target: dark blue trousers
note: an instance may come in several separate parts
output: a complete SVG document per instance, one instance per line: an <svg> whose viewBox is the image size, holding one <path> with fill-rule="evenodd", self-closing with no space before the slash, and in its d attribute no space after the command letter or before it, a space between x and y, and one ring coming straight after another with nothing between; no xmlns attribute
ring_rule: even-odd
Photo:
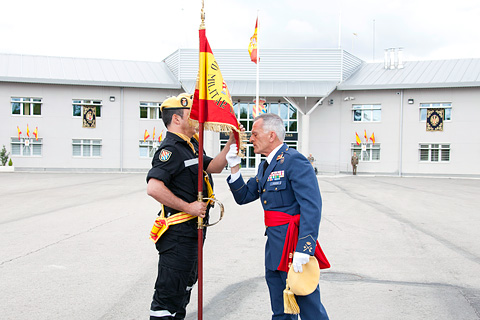
<svg viewBox="0 0 480 320"><path fill-rule="evenodd" d="M298 320L298 315L285 314L284 310L283 291L286 286L287 273L282 271L273 271L265 268L265 277L269 289L272 312L273 311L272 320ZM305 320L328 320L329 318L320 298L320 290L318 285L316 290L308 296L295 296L300 309L300 319Z"/></svg>

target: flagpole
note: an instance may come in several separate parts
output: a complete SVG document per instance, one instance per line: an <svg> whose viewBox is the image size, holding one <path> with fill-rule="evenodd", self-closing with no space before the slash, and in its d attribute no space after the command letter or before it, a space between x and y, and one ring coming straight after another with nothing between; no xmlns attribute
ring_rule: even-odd
<svg viewBox="0 0 480 320"><path fill-rule="evenodd" d="M259 33L260 27L259 29L258 14L258 9L257 11L257 38L256 42L257 46L256 67L256 102L255 104L257 108L257 114L258 114L259 94L259 56L260 56L259 52L260 50L258 38L259 38Z"/></svg>
<svg viewBox="0 0 480 320"><path fill-rule="evenodd" d="M203 229L204 227L203 218L198 217L198 226L197 224L198 232L198 247L197 251L198 253L198 290L198 320L203 320ZM205 110L204 101L200 100L199 109L199 138L198 161L198 192L197 201L203 202L203 157L204 123L204 112ZM201 22L200 29L205 29L204 0L202 0L201 17ZM199 68L204 68L205 66L201 63L200 56L199 58ZM202 48L199 48L199 53L200 51Z"/></svg>
<svg viewBox="0 0 480 320"><path fill-rule="evenodd" d="M259 115L260 108L259 107L259 77L260 51L259 40L258 42L260 32L258 15L259 17L259 10L257 10L257 19L256 23L257 33L256 38L257 36L256 43L257 54L256 57L256 98L254 108L256 108L256 114ZM257 167L257 172L261 159L261 158L260 154L256 154L255 157L255 163L256 163L255 167Z"/></svg>

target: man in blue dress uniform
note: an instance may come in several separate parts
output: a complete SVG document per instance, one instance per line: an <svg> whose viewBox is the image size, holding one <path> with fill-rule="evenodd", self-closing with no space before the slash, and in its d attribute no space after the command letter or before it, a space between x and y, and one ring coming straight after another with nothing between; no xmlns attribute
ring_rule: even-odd
<svg viewBox="0 0 480 320"><path fill-rule="evenodd" d="M285 130L283 120L277 115L266 113L255 118L250 139L256 154L261 154L267 157L261 164L255 177L250 178L245 184L239 170L240 159L236 153L236 146L232 144L226 158L231 169L231 175L226 179L237 204L245 204L260 198L265 214L266 233L267 239L265 250L265 277L269 289L272 312L272 319L298 319L297 315L284 313L283 292L286 286L287 271L291 264L295 272L302 272L302 266L308 262L310 257L317 254L320 249L317 240L321 215L322 202L317 179L314 170L306 158L300 153L284 144ZM308 295L295 297L300 308L300 319L305 320L329 319L327 313L321 302L318 284L315 291ZM287 232L290 222L295 220L298 226L298 237L294 239L289 239ZM327 259L323 267L329 267ZM287 248L289 242L291 251ZM318 262L321 268L323 263ZM297 244L292 247L292 242Z"/></svg>

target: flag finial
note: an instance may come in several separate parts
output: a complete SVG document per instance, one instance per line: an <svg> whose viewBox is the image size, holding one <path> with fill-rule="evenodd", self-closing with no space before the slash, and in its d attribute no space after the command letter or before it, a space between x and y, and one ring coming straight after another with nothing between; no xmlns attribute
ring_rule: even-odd
<svg viewBox="0 0 480 320"><path fill-rule="evenodd" d="M204 4L204 0L202 0L201 17L201 22L199 30L200 29L205 29L205 21Z"/></svg>

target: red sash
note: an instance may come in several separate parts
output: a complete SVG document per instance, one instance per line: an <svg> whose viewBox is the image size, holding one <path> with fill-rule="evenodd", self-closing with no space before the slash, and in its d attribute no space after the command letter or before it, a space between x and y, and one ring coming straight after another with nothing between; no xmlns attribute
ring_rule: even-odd
<svg viewBox="0 0 480 320"><path fill-rule="evenodd" d="M266 227L273 227L288 224L287 233L279 266L278 266L277 270L288 272L288 270L293 259L293 254L296 248L298 240L298 235L300 216L299 214L293 216L279 211L264 211L265 213L264 217ZM320 269L326 269L331 267L317 240L316 242L316 246L314 255L319 264Z"/></svg>

